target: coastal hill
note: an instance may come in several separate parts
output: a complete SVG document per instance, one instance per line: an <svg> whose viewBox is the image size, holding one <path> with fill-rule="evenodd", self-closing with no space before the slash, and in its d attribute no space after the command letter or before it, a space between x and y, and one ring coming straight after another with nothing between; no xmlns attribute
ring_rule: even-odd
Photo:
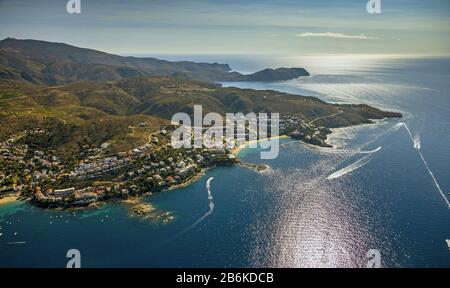
<svg viewBox="0 0 450 288"><path fill-rule="evenodd" d="M242 80L247 81L262 82L283 81L297 78L303 76L310 76L309 72L308 72L303 68L282 68L272 69L268 68L263 70L262 70L253 74L247 75L242 75Z"/></svg>
<svg viewBox="0 0 450 288"><path fill-rule="evenodd" d="M268 90L264 91L221 86L213 82L227 77L236 81L254 81L283 80L308 73L303 69L267 69L247 76L231 71L227 65L186 62L171 62L148 58L121 57L97 51L41 41L7 39L0 42L0 139L0 194L17 193L44 207L69 207L90 205L108 199L126 198L190 183L200 175L202 170L219 165L234 165L240 161L230 149L189 148L175 149L170 145L172 132L175 127L169 123L174 113L185 112L192 115L194 105L202 104L204 114L215 111L225 117L225 113L253 112L280 113L280 133L312 145L330 147L326 140L331 128L371 123L373 119L401 117L399 113L383 111L367 105L331 104L316 98Z"/></svg>
<svg viewBox="0 0 450 288"><path fill-rule="evenodd" d="M247 75L232 71L231 67L227 64L207 63L199 63L187 61L180 61L174 62L152 58L124 57L90 49L81 48L62 43L57 43L34 40L20 40L12 38L6 38L0 42L0 78L5 79L24 80L34 84L59 85L83 80L106 81L111 81L134 77L151 76L170 76L183 79L198 80L209 82L222 81L272 81L287 80L310 75L304 68L290 68L268 69Z"/></svg>
<svg viewBox="0 0 450 288"><path fill-rule="evenodd" d="M314 121L314 126L324 126L329 128L350 126L365 123L371 123L371 119L379 119L387 117L402 117L398 113L382 111L367 105L338 105L326 103L315 97L307 97L267 90L263 91L225 87L189 80L184 80L168 77L142 77L109 82L88 81L72 83L60 86L47 86L31 84L25 81L9 80L0 80L0 119L3 124L0 128L0 141L22 130L43 127L54 132L52 137L43 142L48 148L60 150L64 154L75 152L85 143L95 147L108 140L115 144L110 147L118 151L128 149L147 141L147 136L130 133L130 127L146 122L151 131L157 130L161 126L167 124L174 113L181 112L193 114L193 104L203 104L203 113L216 112L223 115L228 112L236 113L259 112L279 112L281 116L294 115L307 122Z"/></svg>
<svg viewBox="0 0 450 288"><path fill-rule="evenodd" d="M387 117L401 117L400 113L388 112L366 105L345 105L329 104L315 97L308 97L267 90L263 91L221 86L212 82L193 80L197 78L220 79L224 77L250 81L280 80L308 74L305 69L267 69L247 76L231 71L229 65L186 62L171 62L148 58L121 57L94 50L78 48L69 45L32 40L19 40L8 38L0 42L0 142L24 130L45 127L47 131L52 131L47 138L32 144L37 147L56 150L66 156L78 151L84 145L96 147L107 141L111 143L109 149L114 152L127 150L148 141L148 133L168 124L172 116L178 112L192 113L194 104L202 104L204 113L216 112L222 115L228 112L237 113L260 112L279 113L281 117L295 116L298 121L309 124L301 128L311 134L322 126L326 128L343 127L365 123L372 123L371 119L379 119ZM137 133L134 127L144 123L148 130L144 133ZM171 76L156 76L150 74L172 74Z"/></svg>

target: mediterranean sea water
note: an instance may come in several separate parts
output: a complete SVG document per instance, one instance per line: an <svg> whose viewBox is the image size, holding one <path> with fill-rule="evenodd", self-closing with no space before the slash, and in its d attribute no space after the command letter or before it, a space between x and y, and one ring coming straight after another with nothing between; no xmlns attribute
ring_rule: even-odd
<svg viewBox="0 0 450 288"><path fill-rule="evenodd" d="M253 72L266 67L305 67L312 76L289 81L272 83L223 83L223 85L259 89L270 89L316 97L333 103L366 103L383 109L403 112L403 119L385 120L376 123L335 130L328 141L336 147L331 149L308 146L290 139L282 139L279 157L273 160L260 160L258 149L243 149L239 156L247 162L268 164L271 168L261 174L241 166L212 168L198 181L185 188L155 194L144 198L162 211L171 211L176 218L168 224L151 222L129 215L129 206L111 202L98 209L71 211L56 211L44 210L23 202L0 205L0 267L66 267L68 249L80 250L82 267L365 267L368 261L367 252L372 249L378 249L383 267L450 267L450 250L445 240L450 238L450 91L450 59L438 58L415 59L374 56L279 57L221 56L165 56L172 60L183 59L229 63L236 71ZM209 199L207 183L209 179Z"/></svg>

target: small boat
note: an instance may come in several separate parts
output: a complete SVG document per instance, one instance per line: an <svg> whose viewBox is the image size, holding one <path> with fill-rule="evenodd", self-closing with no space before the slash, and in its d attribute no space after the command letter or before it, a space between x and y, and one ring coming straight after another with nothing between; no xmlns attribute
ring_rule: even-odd
<svg viewBox="0 0 450 288"><path fill-rule="evenodd" d="M447 238L446 242L448 246L448 247L450 251L450 240L448 239Z"/></svg>

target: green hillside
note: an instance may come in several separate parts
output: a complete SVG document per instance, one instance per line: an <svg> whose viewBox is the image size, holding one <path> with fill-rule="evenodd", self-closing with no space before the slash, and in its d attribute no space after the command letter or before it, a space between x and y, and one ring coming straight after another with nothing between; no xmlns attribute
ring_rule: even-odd
<svg viewBox="0 0 450 288"><path fill-rule="evenodd" d="M0 141L16 136L25 130L43 129L49 133L23 140L36 149L55 150L65 157L72 157L87 147L96 147L108 141L108 151L112 153L131 149L147 142L150 133L169 123L172 116L179 111L193 114L194 105L202 104L203 113L216 112L222 115L228 112L235 113L261 112L278 113L286 117L294 116L312 127L324 126L328 128L339 127L371 122L371 120L387 117L401 117L398 113L387 112L365 105L333 105L316 98L271 91L261 91L218 86L214 81L222 79L238 81L260 81L283 80L309 75L304 68L290 68L266 69L246 76L232 71L228 65L187 62L172 62L150 58L123 57L94 50L75 47L66 44L32 40L19 40L8 38L0 42Z"/></svg>
<svg viewBox="0 0 450 288"><path fill-rule="evenodd" d="M145 143L147 135L161 126L168 123L173 114L180 112L193 113L193 106L200 103L203 107L203 113L216 112L223 115L228 112L234 113L263 112L279 113L283 115L297 115L306 121L316 121L315 125L323 125L327 127L341 127L364 123L371 123L370 119L402 116L396 113L387 112L365 105L335 105L326 103L314 97L307 97L271 91L261 91L229 87L225 88L210 84L167 77L146 77L106 82L87 81L52 87L31 84L22 81L8 80L0 80L0 119L2 124L0 128L0 139L3 140L25 129L44 128L53 131L51 139L41 139L44 144L65 154L77 153L83 145L97 146L106 141L112 142L111 150L117 151L129 149ZM147 123L148 131L134 135L131 128L141 123ZM326 117L336 114L332 119Z"/></svg>
<svg viewBox="0 0 450 288"><path fill-rule="evenodd" d="M143 76L169 76L181 79L192 80L199 80L207 82L224 81L275 81L292 79L310 75L304 68L291 68L267 69L253 74L245 75L232 71L228 64L206 63L199 63L187 61L179 61L175 62L151 58L126 57L107 53L91 49L81 48L65 44L34 40L22 40L11 38L7 38L0 41L0 79L24 80L35 84L58 85L85 80L96 81L110 81Z"/></svg>

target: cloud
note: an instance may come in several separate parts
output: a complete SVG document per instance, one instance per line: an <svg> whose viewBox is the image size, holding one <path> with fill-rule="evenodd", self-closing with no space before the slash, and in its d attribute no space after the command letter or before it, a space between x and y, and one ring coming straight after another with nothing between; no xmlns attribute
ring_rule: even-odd
<svg viewBox="0 0 450 288"><path fill-rule="evenodd" d="M316 33L312 32L308 32L304 33L298 34L295 36L300 37L315 37L330 38L349 39L366 40L379 39L374 37L369 37L363 34L357 35L352 35L339 33L329 32L320 32Z"/></svg>

